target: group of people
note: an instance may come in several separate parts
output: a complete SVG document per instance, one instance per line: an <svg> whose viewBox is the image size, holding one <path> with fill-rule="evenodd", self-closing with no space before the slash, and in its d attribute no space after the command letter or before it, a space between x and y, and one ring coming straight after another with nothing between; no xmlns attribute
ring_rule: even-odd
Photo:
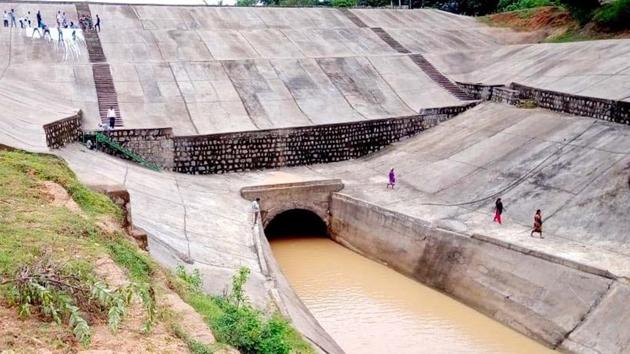
<svg viewBox="0 0 630 354"><path fill-rule="evenodd" d="M535 233L538 233L541 239L544 238L542 231L543 220L542 217L542 213L540 209L537 209L534 218L533 227L529 236L533 237ZM503 203L500 197L495 202L495 213L493 221L502 224L502 216L504 209ZM386 189L392 188L393 189L395 188L396 180L396 174L394 168L391 168L388 174L388 181Z"/></svg>
<svg viewBox="0 0 630 354"><path fill-rule="evenodd" d="M8 11L4 9L3 18L3 23L4 27L18 27L23 29L28 28L32 28L31 38L37 33L40 38L51 38L50 28L43 20L42 13L38 10L35 16L36 22L33 22L30 10L20 16L16 12L14 8ZM56 16L56 20L58 39L60 42L64 40L64 29L71 30L72 39L76 41L76 32L77 26L74 22L69 20L65 12L58 10ZM79 25L82 30L91 30L100 31L101 27L101 23L100 18L97 13L95 22L93 22L91 17L87 15L81 15L79 19Z"/></svg>

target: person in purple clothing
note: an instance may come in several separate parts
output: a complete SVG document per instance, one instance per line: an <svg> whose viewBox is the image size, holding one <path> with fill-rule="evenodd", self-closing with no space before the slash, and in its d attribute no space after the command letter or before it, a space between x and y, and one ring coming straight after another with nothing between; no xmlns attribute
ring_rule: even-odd
<svg viewBox="0 0 630 354"><path fill-rule="evenodd" d="M394 168L391 168L391 169L388 176L388 183L386 188L388 188L391 186L392 189L394 189L396 182L396 177Z"/></svg>

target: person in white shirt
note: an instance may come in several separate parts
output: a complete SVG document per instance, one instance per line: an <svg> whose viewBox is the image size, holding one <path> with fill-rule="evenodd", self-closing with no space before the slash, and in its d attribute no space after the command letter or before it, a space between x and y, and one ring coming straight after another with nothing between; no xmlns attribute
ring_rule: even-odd
<svg viewBox="0 0 630 354"><path fill-rule="evenodd" d="M107 111L107 115L109 126L109 128L113 130L115 126L116 117L116 113L113 106L110 106L109 110Z"/></svg>
<svg viewBox="0 0 630 354"><path fill-rule="evenodd" d="M260 198L256 198L253 202L252 201L251 208L253 216L253 224L252 228L253 228L257 225L259 214L260 216L260 207L259 202L260 204Z"/></svg>

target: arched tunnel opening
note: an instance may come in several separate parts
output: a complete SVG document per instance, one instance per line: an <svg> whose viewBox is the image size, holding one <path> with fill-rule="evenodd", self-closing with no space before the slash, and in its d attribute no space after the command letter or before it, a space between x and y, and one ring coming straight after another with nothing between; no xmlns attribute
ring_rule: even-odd
<svg viewBox="0 0 630 354"><path fill-rule="evenodd" d="M303 209L293 209L281 213L276 216L269 222L265 228L265 233L268 239L299 236L302 237L327 237L328 233L326 224L318 215L311 211Z"/></svg>

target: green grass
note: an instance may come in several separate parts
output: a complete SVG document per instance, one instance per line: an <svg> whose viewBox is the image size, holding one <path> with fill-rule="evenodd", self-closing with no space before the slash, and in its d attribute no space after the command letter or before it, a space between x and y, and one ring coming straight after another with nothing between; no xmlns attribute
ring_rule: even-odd
<svg viewBox="0 0 630 354"><path fill-rule="evenodd" d="M92 287L96 282L103 281L94 271L94 262L108 254L127 272L136 285L143 286L150 284L153 266L147 256L121 234L108 232L97 225L103 220L121 220L122 212L107 196L92 191L81 184L63 161L53 156L32 154L18 151L0 151L0 281L9 280L0 287L0 303L18 305L11 296L17 289L13 280L19 270L40 260L45 256L50 260L51 268L58 267L66 279L78 279L82 287ZM81 208L81 212L72 211L65 207L53 205L42 182L51 181L61 185ZM39 339L55 347L54 339L45 337ZM82 302L78 306L100 311L95 307ZM70 342L60 349L69 350ZM60 294L59 298L68 299L67 294ZM42 321L42 329L47 325Z"/></svg>
<svg viewBox="0 0 630 354"><path fill-rule="evenodd" d="M155 265L153 263L147 256L138 252L137 247L130 242L126 240L121 236L108 243L107 246L109 253L115 263L127 270L131 279L136 282L149 283L153 274Z"/></svg>
<svg viewBox="0 0 630 354"><path fill-rule="evenodd" d="M17 151L4 151L0 153L0 165L3 171L2 172L6 171L31 176L38 180L51 181L57 183L66 189L75 202L82 208L82 210L90 215L114 215L119 221L122 217L122 212L107 196L92 191L79 182L73 172L69 169L64 161L56 157L49 155L33 154ZM27 184L22 186L17 192L21 192L27 195L29 187L33 185ZM24 177L19 179L18 183L24 181Z"/></svg>
<svg viewBox="0 0 630 354"><path fill-rule="evenodd" d="M563 43L583 41L588 41L592 40L603 39L604 37L592 34L593 33L584 33L577 30L571 30L571 29L559 35L547 38L544 42L551 43Z"/></svg>

